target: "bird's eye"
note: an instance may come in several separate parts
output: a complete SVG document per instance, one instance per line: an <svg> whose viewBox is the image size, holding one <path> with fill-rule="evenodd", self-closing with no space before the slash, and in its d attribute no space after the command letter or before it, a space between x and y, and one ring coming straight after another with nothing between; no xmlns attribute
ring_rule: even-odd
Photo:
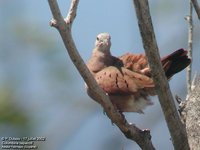
<svg viewBox="0 0 200 150"><path fill-rule="evenodd" d="M99 41L99 38L97 36L96 40Z"/></svg>

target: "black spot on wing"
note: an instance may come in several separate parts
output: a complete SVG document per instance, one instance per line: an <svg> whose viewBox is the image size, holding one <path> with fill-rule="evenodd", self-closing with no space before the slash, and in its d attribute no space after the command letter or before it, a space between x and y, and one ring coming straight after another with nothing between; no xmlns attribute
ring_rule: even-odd
<svg viewBox="0 0 200 150"><path fill-rule="evenodd" d="M116 73L116 81L115 82L117 87L119 88L118 81L118 73Z"/></svg>

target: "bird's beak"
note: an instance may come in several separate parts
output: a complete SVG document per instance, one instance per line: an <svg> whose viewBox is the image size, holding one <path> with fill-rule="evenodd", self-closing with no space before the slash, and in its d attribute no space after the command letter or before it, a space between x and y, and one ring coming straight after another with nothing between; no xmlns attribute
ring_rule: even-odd
<svg viewBox="0 0 200 150"><path fill-rule="evenodd" d="M105 39L101 42L105 44L103 45L107 45L107 47L110 43L110 40L106 39Z"/></svg>

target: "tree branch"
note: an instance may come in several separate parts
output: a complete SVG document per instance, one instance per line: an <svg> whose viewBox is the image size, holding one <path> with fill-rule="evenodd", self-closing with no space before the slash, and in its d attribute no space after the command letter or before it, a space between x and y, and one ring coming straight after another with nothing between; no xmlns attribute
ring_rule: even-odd
<svg viewBox="0 0 200 150"><path fill-rule="evenodd" d="M152 74L156 89L162 109L169 129L173 144L175 149L178 150L188 150L189 148L186 131L185 132L185 128L181 122L180 118L176 109L172 94L171 93L168 82L167 80L161 64L158 49L157 43L156 41L154 32L151 18L149 9L148 0L133 0L138 20L138 23L143 42L143 44L148 60Z"/></svg>
<svg viewBox="0 0 200 150"><path fill-rule="evenodd" d="M199 75L193 80L195 81L193 85L192 86L191 92L188 98L188 100L184 101L185 105L185 109L184 107L183 112L185 118L184 118L186 126L186 130L188 135L188 139L191 150L198 150L200 145L200 116L199 118L200 114L200 75Z"/></svg>
<svg viewBox="0 0 200 150"><path fill-rule="evenodd" d="M193 7L192 2L193 1L189 0L189 15L185 17L186 21L188 21L188 57L192 59L192 55L193 43L193 15L192 11L193 13ZM192 78L191 80L192 68L191 70L192 66L192 62L187 68L187 90L188 94L186 95L189 95L191 91L191 82Z"/></svg>
<svg viewBox="0 0 200 150"><path fill-rule="evenodd" d="M135 141L142 149L154 150L153 143L152 145L150 131L145 130L141 130L132 124L129 124L125 119L112 104L108 97L103 90L99 87L97 83L89 71L87 67L82 59L79 54L72 37L71 32L71 27L76 15L77 7L79 0L72 0L70 10L66 18L64 20L61 14L56 0L48 0L51 11L54 19L51 20L50 25L57 28L62 38L63 42L72 61L81 75L88 86L91 90L92 94L95 95L96 99L103 107L107 115L111 120L112 122L116 124L126 137L130 139Z"/></svg>
<svg viewBox="0 0 200 150"><path fill-rule="evenodd" d="M197 0L191 0L192 2L198 17L200 20L200 8L198 4Z"/></svg>

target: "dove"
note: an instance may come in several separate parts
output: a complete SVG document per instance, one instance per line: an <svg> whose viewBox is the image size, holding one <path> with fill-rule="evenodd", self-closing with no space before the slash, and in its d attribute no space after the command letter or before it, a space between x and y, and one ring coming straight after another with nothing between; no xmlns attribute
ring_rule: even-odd
<svg viewBox="0 0 200 150"><path fill-rule="evenodd" d="M137 54L127 53L119 57L112 56L110 51L111 45L111 36L107 33L101 33L97 35L94 48L91 56L87 63L88 68L94 77L98 84L105 92L108 96L114 106L121 112L132 112L143 113L144 108L149 105L151 105L154 103L150 100L150 96L156 95L154 82L153 81L148 63L147 58L144 54ZM187 50L180 49L162 58L161 59L161 63L165 72L165 74L168 80L175 74L181 71L185 68L191 63L191 59L187 55ZM88 86L87 88L87 92L90 97L96 101L94 96Z"/></svg>

